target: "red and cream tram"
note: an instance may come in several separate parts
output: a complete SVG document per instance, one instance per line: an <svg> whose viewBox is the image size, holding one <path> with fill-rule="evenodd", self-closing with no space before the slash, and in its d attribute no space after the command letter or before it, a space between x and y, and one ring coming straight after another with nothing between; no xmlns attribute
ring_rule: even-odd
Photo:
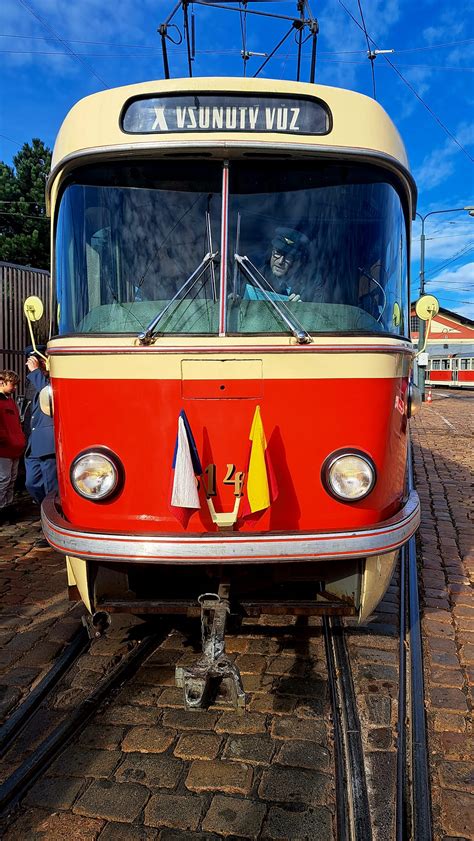
<svg viewBox="0 0 474 841"><path fill-rule="evenodd" d="M409 331L408 242L416 195L403 144L392 122L377 102L351 91L317 85L258 79L196 78L148 83L101 92L78 103L64 121L56 143L47 194L53 225L53 297L57 302L58 329L48 343L60 493L44 500L42 524L49 543L65 555L71 593L78 593L90 612L121 610L143 613L180 610L223 585L245 615L275 611L369 615L388 586L399 549L419 526L419 499L407 482L408 421L413 400L411 375L414 352Z"/></svg>
<svg viewBox="0 0 474 841"><path fill-rule="evenodd" d="M432 387L434 386L463 388L470 389L474 388L474 355L461 353L450 356L433 356L429 358L426 374L425 384Z"/></svg>

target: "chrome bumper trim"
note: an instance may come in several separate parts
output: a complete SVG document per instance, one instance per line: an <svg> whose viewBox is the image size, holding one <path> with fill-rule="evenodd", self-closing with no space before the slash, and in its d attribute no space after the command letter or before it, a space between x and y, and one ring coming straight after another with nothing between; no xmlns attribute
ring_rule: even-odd
<svg viewBox="0 0 474 841"><path fill-rule="evenodd" d="M417 491L412 491L404 507L393 517L377 525L347 532L248 534L226 534L182 535L101 533L78 529L63 518L56 507L54 495L47 496L42 505L42 526L47 540L57 551L78 558L112 562L183 563L260 563L349 558L388 553L404 544L417 529L420 521L420 506Z"/></svg>

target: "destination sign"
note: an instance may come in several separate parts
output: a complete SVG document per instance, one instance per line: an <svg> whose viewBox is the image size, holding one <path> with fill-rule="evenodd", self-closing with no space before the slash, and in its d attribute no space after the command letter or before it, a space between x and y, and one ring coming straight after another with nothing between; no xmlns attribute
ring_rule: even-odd
<svg viewBox="0 0 474 841"><path fill-rule="evenodd" d="M321 102L313 98L280 97L261 95L248 96L227 94L187 94L135 99L125 107L122 120L123 131L130 133L155 133L238 132L281 133L299 135L325 135L330 129L328 108Z"/></svg>

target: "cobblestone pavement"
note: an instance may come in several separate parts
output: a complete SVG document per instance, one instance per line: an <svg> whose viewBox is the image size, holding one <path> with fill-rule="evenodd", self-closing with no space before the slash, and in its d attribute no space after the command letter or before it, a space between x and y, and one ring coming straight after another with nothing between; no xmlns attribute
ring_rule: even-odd
<svg viewBox="0 0 474 841"><path fill-rule="evenodd" d="M474 757L472 727L472 679L474 675L474 603L472 589L474 575L473 472L474 394L433 390L433 403L425 405L412 422L416 483L422 504L422 522L418 539L418 553L421 567L426 696L431 766L433 813L436 839L474 838Z"/></svg>
<svg viewBox="0 0 474 841"><path fill-rule="evenodd" d="M2 832L6 841L77 839L81 841L136 841L213 841L217 839L311 839L331 841L335 838L333 749L323 644L319 619L304 623L284 616L278 624L268 616L228 638L228 649L237 659L249 700L247 713L242 717L220 709L188 714L182 708L181 692L173 685L176 662L186 662L199 635L178 630L171 634L129 684L95 717L78 739L34 786ZM460 552L468 563L468 520L461 517L468 497L466 436L462 446L444 420L458 426L457 433L468 434L467 407L474 405L450 399L424 408L414 424L416 470L426 509L420 538L425 566L423 573L428 693L437 839L469 838L466 680L469 660L469 621L474 611L467 593ZM3 644L0 661L1 712L6 715L39 678L76 629L83 609L68 603L63 559L51 550L33 545L40 537L38 522L25 499L19 523L2 529L0 556L0 633ZM363 732L375 841L393 838L398 674L398 580L396 574L385 598L365 627L348 623L348 640ZM101 639L71 670L34 727L27 728L0 766L0 780L33 749L48 728L62 718L126 650L135 618L117 617L108 636ZM441 461L440 440L445 442L446 458ZM443 515L452 512L454 521Z"/></svg>

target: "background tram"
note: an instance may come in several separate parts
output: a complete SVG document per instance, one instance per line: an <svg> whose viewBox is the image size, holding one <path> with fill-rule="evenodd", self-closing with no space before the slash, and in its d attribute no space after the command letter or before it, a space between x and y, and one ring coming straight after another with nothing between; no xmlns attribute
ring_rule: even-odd
<svg viewBox="0 0 474 841"><path fill-rule="evenodd" d="M48 344L60 493L44 500L42 526L50 544L65 555L71 596L80 596L90 612L122 610L138 613L189 612L200 594L224 589L243 614L266 612L369 615L388 586L399 549L419 526L419 499L407 480L408 421L414 400L411 375L414 352L409 333L408 252L416 192L400 136L379 103L357 93L318 85L259 79L196 78L145 83L98 93L78 103L64 121L55 146L47 196L52 219L52 292L60 321Z"/></svg>
<svg viewBox="0 0 474 841"><path fill-rule="evenodd" d="M432 387L435 386L449 387L474 389L474 355L461 353L450 356L433 356L429 358L426 373L425 384Z"/></svg>

